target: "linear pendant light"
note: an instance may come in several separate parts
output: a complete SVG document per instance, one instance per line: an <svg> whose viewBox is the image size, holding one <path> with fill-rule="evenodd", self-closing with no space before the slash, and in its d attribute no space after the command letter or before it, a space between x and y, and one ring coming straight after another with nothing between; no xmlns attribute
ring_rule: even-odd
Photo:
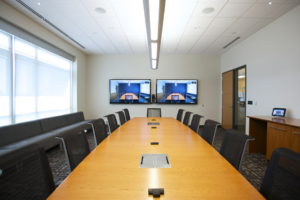
<svg viewBox="0 0 300 200"><path fill-rule="evenodd" d="M145 21L146 26L147 38L148 49L150 61L150 67L153 69L157 69L158 67L161 42L162 31L164 14L165 6L165 0L143 0L144 7Z"/></svg>

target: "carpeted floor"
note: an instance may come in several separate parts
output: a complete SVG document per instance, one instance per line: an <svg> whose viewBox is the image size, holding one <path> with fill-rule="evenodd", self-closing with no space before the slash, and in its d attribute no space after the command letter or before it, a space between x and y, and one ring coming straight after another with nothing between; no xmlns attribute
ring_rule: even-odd
<svg viewBox="0 0 300 200"><path fill-rule="evenodd" d="M258 191L260 187L267 167L265 158L265 154L254 153L250 154L246 152L244 156L240 172ZM47 151L48 158L55 182L65 179L69 174L63 149L60 149L59 147L55 147ZM213 146L217 151L219 151L225 134L225 130L218 127ZM91 151L95 148L93 135L92 133L88 133L87 136ZM199 131L201 134L201 126Z"/></svg>

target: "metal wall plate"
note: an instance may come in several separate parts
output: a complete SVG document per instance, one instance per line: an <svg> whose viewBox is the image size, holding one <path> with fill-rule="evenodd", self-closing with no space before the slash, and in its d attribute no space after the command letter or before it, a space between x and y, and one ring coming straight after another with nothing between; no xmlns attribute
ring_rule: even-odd
<svg viewBox="0 0 300 200"><path fill-rule="evenodd" d="M160 123L156 122L148 122L148 125L160 125Z"/></svg>
<svg viewBox="0 0 300 200"><path fill-rule="evenodd" d="M141 156L140 163L139 167L142 168L171 168L171 167L168 155L166 154L142 154Z"/></svg>

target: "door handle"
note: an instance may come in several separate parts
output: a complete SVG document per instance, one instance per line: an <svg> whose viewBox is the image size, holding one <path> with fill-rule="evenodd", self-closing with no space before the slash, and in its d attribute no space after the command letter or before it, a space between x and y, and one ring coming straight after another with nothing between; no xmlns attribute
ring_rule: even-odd
<svg viewBox="0 0 300 200"><path fill-rule="evenodd" d="M234 106L229 106L231 108Z"/></svg>
<svg viewBox="0 0 300 200"><path fill-rule="evenodd" d="M276 127L270 126L268 127L273 128L278 130L285 131L287 131L285 129L281 129ZM295 132L294 131L294 133L295 133Z"/></svg>
<svg viewBox="0 0 300 200"><path fill-rule="evenodd" d="M300 135L300 133L296 132L292 132L299 135Z"/></svg>

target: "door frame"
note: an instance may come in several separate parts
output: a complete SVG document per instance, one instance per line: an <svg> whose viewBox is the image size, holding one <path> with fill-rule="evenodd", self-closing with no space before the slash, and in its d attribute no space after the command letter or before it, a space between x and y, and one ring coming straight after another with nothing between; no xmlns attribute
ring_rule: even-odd
<svg viewBox="0 0 300 200"><path fill-rule="evenodd" d="M232 87L233 91L233 95L232 102L233 108L232 113L233 111L232 118L232 128L234 127L235 111L236 111L235 107L235 103L238 103L235 100L235 95L236 91L235 87L234 87L236 83L235 78L235 72L239 70L240 69L245 68L245 114L246 116L247 106L247 68L246 64L239 67L234 68L230 70L226 71L222 73L222 77L223 79L223 74L228 72L233 71L233 83ZM223 106L223 83L222 85L222 104ZM247 118L245 115L245 134L246 132L246 124ZM222 107L221 116L223 116L223 107ZM223 122L223 119L222 120Z"/></svg>

